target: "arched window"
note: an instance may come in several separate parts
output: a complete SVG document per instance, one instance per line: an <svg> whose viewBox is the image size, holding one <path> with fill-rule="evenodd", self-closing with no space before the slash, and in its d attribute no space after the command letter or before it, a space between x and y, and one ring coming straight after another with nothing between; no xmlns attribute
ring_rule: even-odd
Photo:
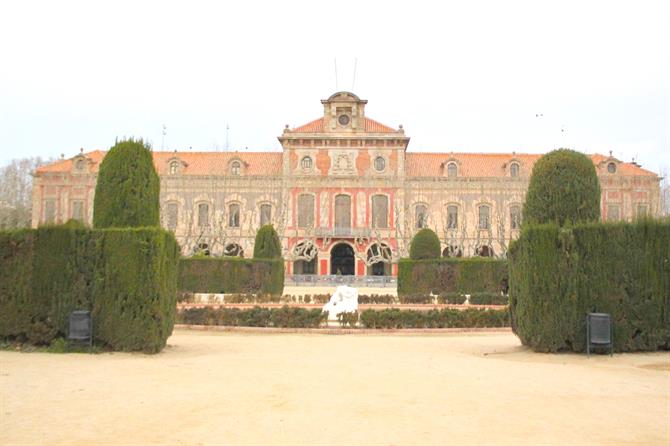
<svg viewBox="0 0 670 446"><path fill-rule="evenodd" d="M260 207L260 224L261 226L266 225L271 223L271 217L272 207L271 205L266 203L267 204L261 204Z"/></svg>
<svg viewBox="0 0 670 446"><path fill-rule="evenodd" d="M375 158L374 162L374 166L376 171L380 172L384 171L386 162L384 158L381 156L379 156Z"/></svg>
<svg viewBox="0 0 670 446"><path fill-rule="evenodd" d="M478 211L479 211L479 215L478 228L482 230L486 230L490 229L490 207L487 205L480 205Z"/></svg>
<svg viewBox="0 0 670 446"><path fill-rule="evenodd" d="M421 229L427 227L428 213L427 206L422 204L418 204L415 208L415 224L417 229Z"/></svg>
<svg viewBox="0 0 670 446"><path fill-rule="evenodd" d="M514 178L518 177L519 175L519 164L515 162L514 162L510 164L510 176Z"/></svg>
<svg viewBox="0 0 670 446"><path fill-rule="evenodd" d="M82 159L81 159L76 162L76 168L79 172L80 171L84 170L85 164L84 160Z"/></svg>
<svg viewBox="0 0 670 446"><path fill-rule="evenodd" d="M442 256L445 257L462 257L462 251L460 247L454 245L450 245L450 246L445 247L443 251L442 252Z"/></svg>
<svg viewBox="0 0 670 446"><path fill-rule="evenodd" d="M223 255L225 256L236 257L244 257L244 253L243 249L239 244L235 243L230 243L224 247Z"/></svg>
<svg viewBox="0 0 670 446"><path fill-rule="evenodd" d="M233 161L231 164L231 174L236 176L241 174L241 163L238 161Z"/></svg>
<svg viewBox="0 0 670 446"><path fill-rule="evenodd" d="M447 175L449 178L453 178L457 177L458 173L458 167L456 163L454 162L449 162L447 166Z"/></svg>
<svg viewBox="0 0 670 446"><path fill-rule="evenodd" d="M171 161L169 165L169 174L173 175L178 173L178 168L179 164L178 161Z"/></svg>
<svg viewBox="0 0 670 446"><path fill-rule="evenodd" d="M209 244L205 243L199 243L196 252L199 255L210 256L210 253Z"/></svg>
<svg viewBox="0 0 670 446"><path fill-rule="evenodd" d="M301 194L298 198L298 227L303 228L310 228L314 226L314 196L309 194Z"/></svg>
<svg viewBox="0 0 670 446"><path fill-rule="evenodd" d="M316 274L317 261L318 251L315 245L310 241L302 241L293 248L293 255L300 259L293 262L293 273L297 275L309 275Z"/></svg>
<svg viewBox="0 0 670 446"><path fill-rule="evenodd" d="M301 159L301 168L305 170L311 170L313 165L313 162L311 157L310 156L306 156Z"/></svg>
<svg viewBox="0 0 670 446"><path fill-rule="evenodd" d="M178 203L174 202L168 202L166 206L166 225L169 230L173 230L176 229L178 221Z"/></svg>
<svg viewBox="0 0 670 446"><path fill-rule="evenodd" d="M493 257L494 255L493 248L488 245L484 245L479 247L476 249L476 255L482 257Z"/></svg>
<svg viewBox="0 0 670 446"><path fill-rule="evenodd" d="M240 227L240 204L234 203L229 205L228 209L229 211L228 222L228 226L232 228L236 228Z"/></svg>
<svg viewBox="0 0 670 446"><path fill-rule="evenodd" d="M385 244L375 243L370 246L367 252L368 269L368 275L377 276L387 276L391 275L391 265L392 253L390 248Z"/></svg>
<svg viewBox="0 0 670 446"><path fill-rule="evenodd" d="M511 229L519 229L521 224L521 210L520 206L516 205L514 205L510 207L510 225Z"/></svg>
<svg viewBox="0 0 670 446"><path fill-rule="evenodd" d="M447 208L447 229L457 229L458 227L458 206L454 205L449 205Z"/></svg>
<svg viewBox="0 0 670 446"><path fill-rule="evenodd" d="M607 171L612 174L615 173L617 168L615 163L611 162L607 165Z"/></svg>
<svg viewBox="0 0 670 446"><path fill-rule="evenodd" d="M209 205L206 203L202 203L198 204L198 226L202 227L210 225L209 224Z"/></svg>
<svg viewBox="0 0 670 446"><path fill-rule="evenodd" d="M351 197L348 195L341 194L335 196L335 228L346 229L351 227Z"/></svg>
<svg viewBox="0 0 670 446"><path fill-rule="evenodd" d="M388 228L388 197L385 195L374 195L372 198L372 228Z"/></svg>

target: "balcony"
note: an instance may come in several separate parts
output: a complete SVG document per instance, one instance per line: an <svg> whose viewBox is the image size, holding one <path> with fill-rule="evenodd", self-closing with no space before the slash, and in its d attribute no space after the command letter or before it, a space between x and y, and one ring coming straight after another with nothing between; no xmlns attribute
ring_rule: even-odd
<svg viewBox="0 0 670 446"><path fill-rule="evenodd" d="M364 276L342 275L286 275L285 280L285 285L290 286L330 286L347 285L355 287L397 288L397 278L392 276Z"/></svg>
<svg viewBox="0 0 670 446"><path fill-rule="evenodd" d="M321 238L325 237L336 238L353 238L366 236L370 235L370 228L361 228L341 227L331 228L319 227L315 229L315 236Z"/></svg>

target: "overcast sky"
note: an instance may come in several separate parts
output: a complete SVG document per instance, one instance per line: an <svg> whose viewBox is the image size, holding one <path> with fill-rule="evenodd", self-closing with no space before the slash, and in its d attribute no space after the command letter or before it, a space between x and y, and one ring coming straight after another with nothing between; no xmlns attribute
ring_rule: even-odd
<svg viewBox="0 0 670 446"><path fill-rule="evenodd" d="M116 137L134 136L147 138L156 150L225 150L227 128L229 150L281 150L277 139L286 123L295 127L323 115L320 101L338 90L350 90L368 101L367 116L391 126L403 125L410 139L410 151L545 152L560 147L614 155L627 162L635 157L643 166L655 171L670 167L670 1L528 1L391 2L335 1L128 2L62 1L37 2L25 1L3 2L0 8L0 165L14 158L73 156L83 147L85 151L110 148ZM168 128L163 142L162 125Z"/></svg>

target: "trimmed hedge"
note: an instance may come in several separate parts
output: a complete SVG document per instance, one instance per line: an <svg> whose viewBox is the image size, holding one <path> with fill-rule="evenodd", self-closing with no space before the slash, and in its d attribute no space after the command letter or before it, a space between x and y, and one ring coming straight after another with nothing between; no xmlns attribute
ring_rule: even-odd
<svg viewBox="0 0 670 446"><path fill-rule="evenodd" d="M130 139L118 141L108 152L100 165L96 186L93 213L93 225L96 229L115 227L160 227L160 206L159 202L160 188L160 182L154 166L150 146L142 140Z"/></svg>
<svg viewBox="0 0 670 446"><path fill-rule="evenodd" d="M0 232L0 338L11 338L36 344L47 344L52 340L67 333L69 313L74 310L91 310L94 324L94 341L108 346L115 350L158 352L163 348L173 328L176 303L176 279L179 254L179 249L173 235L156 228L131 229L86 230L62 227L46 227L35 230Z"/></svg>
<svg viewBox="0 0 670 446"><path fill-rule="evenodd" d="M450 309L422 311L391 309L376 310L369 309L360 313L360 323L364 328L466 328L505 327L509 326L509 312L505 310L466 309L462 311ZM209 307L186 309L179 312L177 316L178 323L192 325L208 325L305 328L316 328L326 321L326 314L319 309L306 309L285 306L279 309L256 307L244 310L224 307L214 308ZM354 327L359 317L354 311L338 318L340 325Z"/></svg>
<svg viewBox="0 0 670 446"><path fill-rule="evenodd" d="M524 224L540 224L551 223L559 225L593 222L600 220L600 210L601 190L600 185L593 162L589 157L581 153L567 149L560 149L548 153L541 157L534 165L523 209Z"/></svg>
<svg viewBox="0 0 670 446"><path fill-rule="evenodd" d="M307 328L317 328L328 316L319 309L307 309L284 306L280 308L268 308L256 307L248 309L227 308L223 307L217 308L193 308L180 311L177 316L178 323L192 325L212 325L235 326L268 327Z"/></svg>
<svg viewBox="0 0 670 446"><path fill-rule="evenodd" d="M495 293L505 292L507 287L507 260L476 257L474 258L445 258L425 260L400 259L398 267L398 295L421 294L434 294L455 293L468 294L484 292Z"/></svg>
<svg viewBox="0 0 670 446"><path fill-rule="evenodd" d="M428 228L425 228L420 230L416 233L411 241L410 248L410 258L414 260L431 259L440 258L440 242L435 232Z"/></svg>
<svg viewBox="0 0 670 446"><path fill-rule="evenodd" d="M670 348L670 222L641 221L637 223L600 224L596 223L561 230L553 224L526 228L517 242L510 246L510 306L514 331L523 343L538 351L584 351L586 339L585 317L587 312L603 312L612 314L614 325L614 349L619 352Z"/></svg>
<svg viewBox="0 0 670 446"><path fill-rule="evenodd" d="M463 310L449 309L422 311L391 309L379 310L365 310L360 315L360 324L366 328L384 328L388 329L401 328L473 328L496 327L509 327L509 313L506 309L498 310L470 309Z"/></svg>
<svg viewBox="0 0 670 446"><path fill-rule="evenodd" d="M283 259L246 259L235 257L207 257L203 258L184 258L180 260L179 285L179 290L183 292L204 293L228 293L281 295L284 287L284 266Z"/></svg>

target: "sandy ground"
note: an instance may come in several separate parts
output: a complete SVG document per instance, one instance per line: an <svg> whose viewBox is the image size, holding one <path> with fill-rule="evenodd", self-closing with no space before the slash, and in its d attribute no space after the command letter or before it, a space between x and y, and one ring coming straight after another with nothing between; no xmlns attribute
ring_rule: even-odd
<svg viewBox="0 0 670 446"><path fill-rule="evenodd" d="M670 353L659 353L595 356L534 354L521 347L516 337L508 333L416 335L355 335L253 334L176 331L164 352L153 356L119 353L94 355L0 352L0 444L71 445L148 444L201 445L211 444L334 445L558 444L567 445L670 444Z"/></svg>

